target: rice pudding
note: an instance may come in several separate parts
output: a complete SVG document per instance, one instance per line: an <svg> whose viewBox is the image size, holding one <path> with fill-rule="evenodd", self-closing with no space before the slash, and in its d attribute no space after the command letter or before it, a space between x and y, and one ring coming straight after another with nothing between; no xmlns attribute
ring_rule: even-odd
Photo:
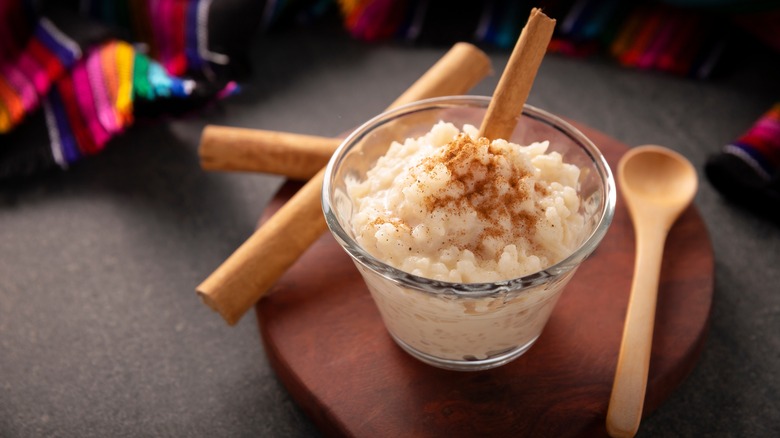
<svg viewBox="0 0 780 438"><path fill-rule="evenodd" d="M564 163L560 153L548 152L549 142L545 141L522 146L499 139L477 138L477 127L465 125L460 129L451 123L439 122L425 135L393 143L361 180L346 178L346 192L353 205L351 222L356 242L374 257L398 269L420 277L451 283L491 283L514 279L542 270L568 256L582 243L585 220L580 211L580 199L576 190L581 170L575 165ZM533 342L543 327L557 299L559 289L548 284L519 294L510 292L496 296L471 298L424 294L381 281L374 281L364 271L364 276L389 330L396 338L408 346L435 356L455 360L481 360ZM567 275L554 282L563 285L569 279Z"/></svg>

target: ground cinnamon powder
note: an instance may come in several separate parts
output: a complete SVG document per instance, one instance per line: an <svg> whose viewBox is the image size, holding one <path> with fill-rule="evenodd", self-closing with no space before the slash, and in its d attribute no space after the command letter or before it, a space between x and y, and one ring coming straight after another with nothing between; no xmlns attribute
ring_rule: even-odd
<svg viewBox="0 0 780 438"><path fill-rule="evenodd" d="M481 244L485 238L509 236L511 241L517 241L523 236L532 238L541 209L535 206L531 211L521 205L529 199L532 191L542 192L547 190L542 184L530 185L525 181L531 174L529 169L519 167L508 155L506 149L493 146L488 138L482 137L473 140L469 135L462 133L443 148L441 153L428 158L422 164L424 171L432 172L440 164L444 165L451 174L450 184L456 185L458 190L441 189L425 198L425 206L429 213L437 210L457 216L463 210L474 210L480 219L486 225L478 239L468 247L459 249L467 249L475 253L483 253L484 249ZM511 163L511 170L508 174L500 169Z"/></svg>

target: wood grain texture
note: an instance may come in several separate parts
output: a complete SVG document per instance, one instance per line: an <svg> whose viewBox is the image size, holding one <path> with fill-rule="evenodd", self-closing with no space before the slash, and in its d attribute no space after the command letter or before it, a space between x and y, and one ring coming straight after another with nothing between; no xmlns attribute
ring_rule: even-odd
<svg viewBox="0 0 780 438"><path fill-rule="evenodd" d="M613 224L599 248L580 268L560 299L541 337L527 353L504 367L485 371L464 373L437 369L419 362L397 347L385 330L371 297L350 259L328 233L323 236L298 260L256 307L263 347L280 380L325 436L384 437L565 436L606 436L605 419L614 375L633 268L634 234L628 214L620 196ZM707 230L695 206L686 210L670 231L662 269L644 416L662 404L692 370L701 352L708 327L713 291L713 254ZM603 152L613 169L627 146L599 132L577 125ZM286 184L268 207L266 216L279 208L298 186Z"/></svg>

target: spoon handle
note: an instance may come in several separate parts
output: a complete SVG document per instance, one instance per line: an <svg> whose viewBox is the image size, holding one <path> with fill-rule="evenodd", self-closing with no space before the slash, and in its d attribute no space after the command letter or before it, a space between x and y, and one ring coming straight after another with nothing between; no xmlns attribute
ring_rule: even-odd
<svg viewBox="0 0 780 438"><path fill-rule="evenodd" d="M657 294L663 251L667 230L663 225L635 223L636 241L636 255L633 278L617 366L607 416L607 430L611 437L633 437L637 431L641 419L648 373L654 324Z"/></svg>

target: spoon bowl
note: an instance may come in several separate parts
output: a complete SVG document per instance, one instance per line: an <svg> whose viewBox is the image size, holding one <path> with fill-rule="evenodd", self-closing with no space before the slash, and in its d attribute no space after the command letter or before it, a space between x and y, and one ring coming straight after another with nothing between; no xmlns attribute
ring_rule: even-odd
<svg viewBox="0 0 780 438"><path fill-rule="evenodd" d="M664 244L669 230L678 217L692 202L698 187L697 173L694 167L685 157L665 147L654 145L646 145L633 148L620 159L617 172L619 186L631 216L636 238L636 255L630 295L613 387L607 415L607 432L614 437L631 437L635 435L641 419L648 374L658 288Z"/></svg>
<svg viewBox="0 0 780 438"><path fill-rule="evenodd" d="M645 145L630 150L620 161L618 171L618 179L622 189L624 198L632 212L632 220L645 219L632 210L647 208L652 208L657 211L653 216L656 220L662 217L673 222L690 203L697 190L697 177L695 168L687 159L678 153L661 146L651 145Z"/></svg>

